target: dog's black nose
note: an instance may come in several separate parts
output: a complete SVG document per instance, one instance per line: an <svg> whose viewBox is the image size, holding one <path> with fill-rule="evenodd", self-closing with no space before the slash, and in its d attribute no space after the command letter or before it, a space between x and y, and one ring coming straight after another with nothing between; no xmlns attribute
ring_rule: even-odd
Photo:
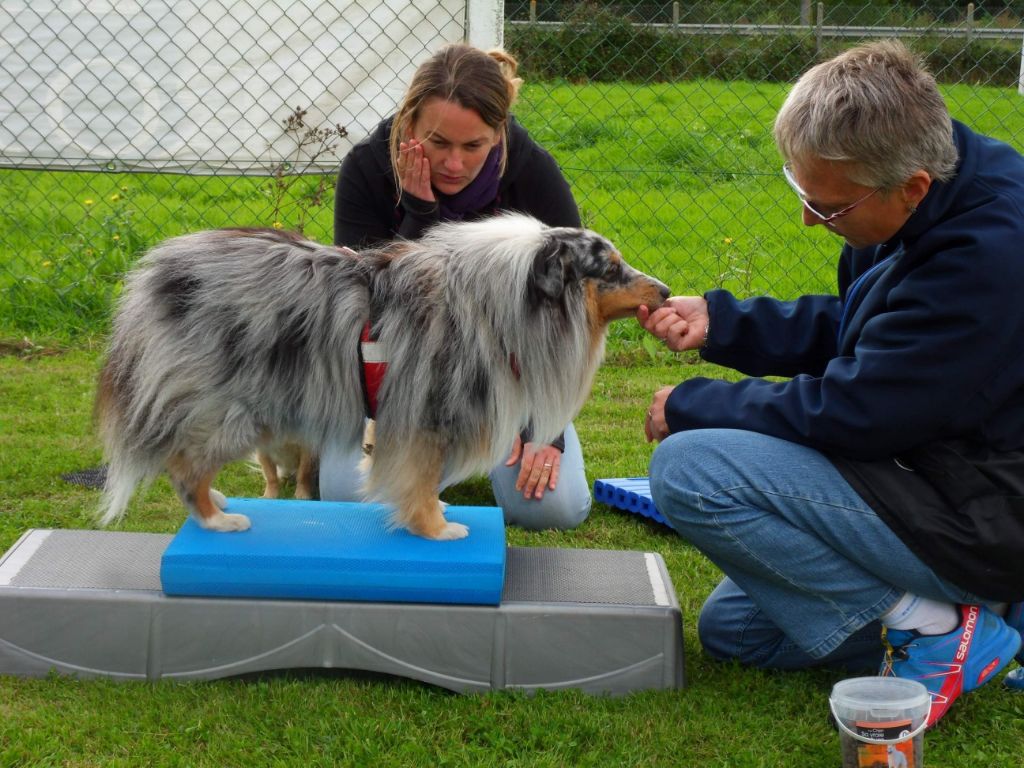
<svg viewBox="0 0 1024 768"><path fill-rule="evenodd" d="M670 295L670 290L668 286L661 284L659 289L659 293L663 301L667 299Z"/></svg>

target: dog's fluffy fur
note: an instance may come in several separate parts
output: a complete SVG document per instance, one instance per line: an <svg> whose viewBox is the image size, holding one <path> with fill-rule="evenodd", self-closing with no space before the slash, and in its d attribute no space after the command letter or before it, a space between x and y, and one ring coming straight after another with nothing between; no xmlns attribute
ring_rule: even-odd
<svg viewBox="0 0 1024 768"><path fill-rule="evenodd" d="M393 523L427 538L461 538L466 527L445 521L438 487L489 469L505 458L517 434L529 424L537 441L548 442L561 432L583 404L602 356L607 323L633 314L639 305L660 306L669 291L663 284L628 266L610 242L590 230L550 228L527 216L509 214L476 222L439 224L418 241L398 241L358 254L273 230L217 230L176 237L152 249L129 275L115 317L108 357L100 377L95 411L110 463L100 522L106 525L122 515L137 485L166 470L179 497L201 525L214 531L244 530L250 523L243 515L223 513L224 497L209 487L219 467L275 440L295 440L319 452L326 445L358 446L363 436L364 412L358 344L361 327L371 318L374 335L387 349L389 367L379 394L375 445L366 484L368 497L395 505Z"/></svg>

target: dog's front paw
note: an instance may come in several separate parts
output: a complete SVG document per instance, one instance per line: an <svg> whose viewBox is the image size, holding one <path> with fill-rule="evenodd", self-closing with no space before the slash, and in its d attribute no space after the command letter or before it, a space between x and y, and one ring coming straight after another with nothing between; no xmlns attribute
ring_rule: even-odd
<svg viewBox="0 0 1024 768"><path fill-rule="evenodd" d="M218 509L223 510L227 507L227 499L224 494L215 489L211 488L209 494L211 500Z"/></svg>
<svg viewBox="0 0 1024 768"><path fill-rule="evenodd" d="M402 507L397 508L391 522L393 528L405 528L412 534L431 540L454 540L464 538L470 533L468 527L462 524L447 521L444 516L446 504L435 497L433 498L419 499L416 504L406 508L412 511L401 515Z"/></svg>
<svg viewBox="0 0 1024 768"><path fill-rule="evenodd" d="M463 524L452 522L446 522L445 526L437 535L433 537L436 540L455 540L467 537L469 533L469 527Z"/></svg>
<svg viewBox="0 0 1024 768"><path fill-rule="evenodd" d="M251 526L251 521L247 516L240 514L227 514L222 512L219 514L204 518L195 517L200 526L205 529L220 532L236 532L248 530Z"/></svg>

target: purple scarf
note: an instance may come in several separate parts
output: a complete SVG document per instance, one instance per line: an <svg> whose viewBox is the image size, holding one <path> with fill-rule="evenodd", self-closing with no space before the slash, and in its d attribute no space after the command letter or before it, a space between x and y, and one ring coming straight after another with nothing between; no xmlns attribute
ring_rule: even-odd
<svg viewBox="0 0 1024 768"><path fill-rule="evenodd" d="M502 156L502 143L498 142L489 153L477 176L465 188L453 195L445 195L435 192L439 203L441 220L463 220L467 214L479 211L496 199L500 180L499 170Z"/></svg>

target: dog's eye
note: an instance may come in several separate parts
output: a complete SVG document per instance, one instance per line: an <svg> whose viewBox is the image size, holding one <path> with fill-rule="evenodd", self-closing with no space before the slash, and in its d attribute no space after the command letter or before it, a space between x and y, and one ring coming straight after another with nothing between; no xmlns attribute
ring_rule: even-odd
<svg viewBox="0 0 1024 768"><path fill-rule="evenodd" d="M604 279L610 282L613 282L621 280L623 273L621 262L613 261L607 267L604 274Z"/></svg>

